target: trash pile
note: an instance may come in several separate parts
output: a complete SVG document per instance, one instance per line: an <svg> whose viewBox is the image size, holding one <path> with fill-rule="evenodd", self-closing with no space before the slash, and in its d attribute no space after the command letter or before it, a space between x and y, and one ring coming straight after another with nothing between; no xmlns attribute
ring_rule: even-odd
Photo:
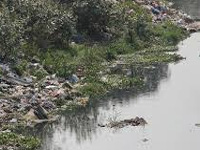
<svg viewBox="0 0 200 150"><path fill-rule="evenodd" d="M161 22L166 20L170 20L171 21L175 24L191 32L196 32L200 30L200 22L195 22L190 16L185 13L184 13L179 10L177 10L171 6L173 6L173 3L171 2L166 3L156 0L158 1L150 0L132 0L136 3L140 5L144 8L148 10L152 15L153 20L151 20L155 23Z"/></svg>
<svg viewBox="0 0 200 150"><path fill-rule="evenodd" d="M53 111L60 108L65 108L69 105L74 104L84 106L88 103L88 97L82 97L82 94L76 90L75 86L79 85L78 84L79 79L74 73L69 80L63 78L59 78L54 75L48 76L39 82L35 82L31 77L21 77L16 74L10 69L8 65L0 64L0 69L4 72L0 76L0 126L3 122L6 123L14 123L19 121L19 119L24 119L28 121L41 120L47 120L52 119L47 115Z"/></svg>

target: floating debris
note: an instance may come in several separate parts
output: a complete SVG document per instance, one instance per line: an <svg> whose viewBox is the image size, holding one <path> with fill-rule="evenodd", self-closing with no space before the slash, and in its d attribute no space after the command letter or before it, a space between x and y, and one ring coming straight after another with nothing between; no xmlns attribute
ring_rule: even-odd
<svg viewBox="0 0 200 150"><path fill-rule="evenodd" d="M198 123L194 125L197 127L200 127L200 123Z"/></svg>
<svg viewBox="0 0 200 150"><path fill-rule="evenodd" d="M107 124L106 125L102 124L98 124L99 127L103 127L116 128L122 128L128 126L145 126L147 123L145 119L141 117L140 119L140 117L136 117L136 118L121 120L123 121L114 121Z"/></svg>
<svg viewBox="0 0 200 150"><path fill-rule="evenodd" d="M146 138L145 138L141 141L146 142L150 141Z"/></svg>

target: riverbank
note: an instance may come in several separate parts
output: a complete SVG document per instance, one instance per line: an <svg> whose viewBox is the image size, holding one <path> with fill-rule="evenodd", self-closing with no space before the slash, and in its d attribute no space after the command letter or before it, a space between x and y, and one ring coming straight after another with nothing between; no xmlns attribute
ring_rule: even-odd
<svg viewBox="0 0 200 150"><path fill-rule="evenodd" d="M200 128L197 125L200 119L199 113L200 111L199 99L200 93L198 92L199 86L198 80L200 73L197 67L200 63L199 56L199 41L200 33L195 33L178 44L179 49L178 53L187 58L177 63L166 64L158 69L147 72L148 84L147 88L139 91L129 90L119 90L109 96L93 101L85 108L72 111L63 112L62 118L53 124L49 124L43 127L39 126L33 134L36 135L42 139L42 145L41 150L56 149L64 150L67 148L70 150L88 149L89 150L114 149L118 150L125 149L143 149L141 150L152 149L159 150L164 148L165 150L172 149L181 149L185 150L189 149L192 144L192 149L197 150L199 149ZM148 123L145 127L141 126L127 126L119 129L103 127L98 127L98 123L101 126L114 121L120 122L120 121L137 117L143 117Z"/></svg>
<svg viewBox="0 0 200 150"><path fill-rule="evenodd" d="M105 45L100 43L89 45L72 42L70 45L72 51L77 53L74 58L64 51L54 52L55 51L39 52L32 47L25 47L22 51L24 56L18 59L15 65L5 62L1 64L1 113L1 137L3 138L8 135L8 139L15 130L14 126L21 124L25 126L35 123L55 120L55 112L62 109L70 109L76 107L83 107L87 104L89 99L105 94L111 90L116 89L132 88L139 89L145 86L146 78L144 72L148 73L148 71L154 68L159 64L173 62L183 58L179 55L174 53L177 49L175 45L189 34L178 26L176 21L172 24L173 13L163 20L159 20L157 15L151 14L154 17L145 16L146 20L139 25L145 25L145 31L148 31L148 35L145 35L141 29L138 29L138 39L134 39L135 32L130 30L127 39L130 43L125 42L123 38ZM138 11L143 11L144 4L137 4L133 2L120 3L125 11L126 16L130 17L130 22L135 21L134 8ZM25 145L16 146L15 142L9 143L5 142L1 143L3 147L8 145L15 149L25 147L33 141L38 141L29 137ZM14 136L21 141L21 135ZM149 35L153 40L147 41ZM144 14L151 12L149 9ZM31 148L40 144L34 144ZM149 3L144 5L150 6Z"/></svg>

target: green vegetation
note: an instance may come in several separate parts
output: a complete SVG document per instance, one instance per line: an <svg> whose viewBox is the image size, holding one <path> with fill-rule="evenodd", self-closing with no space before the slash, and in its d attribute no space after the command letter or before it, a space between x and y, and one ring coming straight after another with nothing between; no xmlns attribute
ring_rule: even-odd
<svg viewBox="0 0 200 150"><path fill-rule="evenodd" d="M19 0L14 1L1 1L0 30L0 56L2 60L14 60L13 68L20 76L28 74L35 76L40 80L48 74L55 74L61 77L67 77L76 72L79 67L83 68L85 77L82 82L87 84L81 90L85 94L94 95L104 93L113 87L110 83L106 83L102 81L100 71L105 73L106 67L119 59L119 55L126 63L148 65L156 63L165 63L179 60L181 57L176 54L164 53L170 51L166 46L174 46L187 35L186 31L178 27L169 21L165 21L157 24L152 23L152 18L148 11L131 1L119 2L115 3L104 0L98 0L68 1L57 2L53 0L31 0L27 1ZM35 56L44 69L32 68L27 67L29 62L34 58ZM124 76L119 77L119 83ZM126 79L132 82L133 79ZM116 76L114 73L110 76Z"/></svg>
<svg viewBox="0 0 200 150"><path fill-rule="evenodd" d="M3 71L1 67L0 70L0 77L3 73Z"/></svg>
<svg viewBox="0 0 200 150"><path fill-rule="evenodd" d="M84 96L94 97L105 94L112 89L141 88L144 84L144 76L140 75L132 76L128 76L123 73L123 69L130 69L130 67L140 66L147 67L159 63L167 63L180 60L182 57L174 53L177 49L176 44L187 36L187 32L167 20L159 23L152 23L152 17L147 10L134 3L130 0L115 3L107 0L63 0L59 1L55 0L17 0L13 1L2 0L0 3L0 62L9 62L16 73L20 76L27 76L31 75L36 77L36 80L40 80L49 74L55 74L59 77L67 78L73 74L77 74L79 68L81 68L82 80L78 89ZM7 145L16 147L20 149L32 150L38 147L40 143L37 138L27 137L11 132L12 133L0 133L0 145ZM56 103L58 107L64 107L68 105L72 108L78 107L73 102L68 104L67 100L58 99ZM122 68L112 68L111 66L117 65L118 61L125 64ZM0 69L0 76L4 73L0 67Z"/></svg>
<svg viewBox="0 0 200 150"><path fill-rule="evenodd" d="M17 64L14 65L13 68L16 72L18 75L22 76L24 74L27 67L28 62L25 60L23 60Z"/></svg>
<svg viewBox="0 0 200 150"><path fill-rule="evenodd" d="M40 143L40 141L36 138L32 137L28 137L20 135L10 132L3 132L5 133L0 133L0 145L6 146L10 146L16 149L16 148L22 150L32 150L38 147L39 147Z"/></svg>

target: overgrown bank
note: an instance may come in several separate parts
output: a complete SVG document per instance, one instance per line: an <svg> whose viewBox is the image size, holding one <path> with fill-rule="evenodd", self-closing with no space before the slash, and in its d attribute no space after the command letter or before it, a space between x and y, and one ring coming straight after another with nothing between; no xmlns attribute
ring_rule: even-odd
<svg viewBox="0 0 200 150"><path fill-rule="evenodd" d="M45 1L41 0L37 2L33 0L27 1L18 0L14 2L6 1L1 3L1 42L2 42L0 51L1 57L1 104L1 129L7 132L1 133L2 137L9 136L16 133L10 133L5 130L9 129L4 125L23 123L27 124L33 120L50 119L44 111L51 112L60 108L66 109L78 105L87 105L87 97L95 97L104 94L113 89L126 88L141 88L145 83L145 76L141 72L141 68L153 67L160 63L167 63L180 60L181 56L173 53L176 49L175 45L181 40L185 38L188 34L185 30L176 25L172 20L167 18L163 20L154 20L154 14L142 4L131 1L120 2L102 1L90 1L92 0L65 2L63 1L58 3L51 0ZM2 145L10 145L20 149L22 145L15 146L18 141L15 141L11 144L4 141ZM14 135L19 137L19 141L22 141L20 135ZM32 145L38 146L37 143Z"/></svg>

